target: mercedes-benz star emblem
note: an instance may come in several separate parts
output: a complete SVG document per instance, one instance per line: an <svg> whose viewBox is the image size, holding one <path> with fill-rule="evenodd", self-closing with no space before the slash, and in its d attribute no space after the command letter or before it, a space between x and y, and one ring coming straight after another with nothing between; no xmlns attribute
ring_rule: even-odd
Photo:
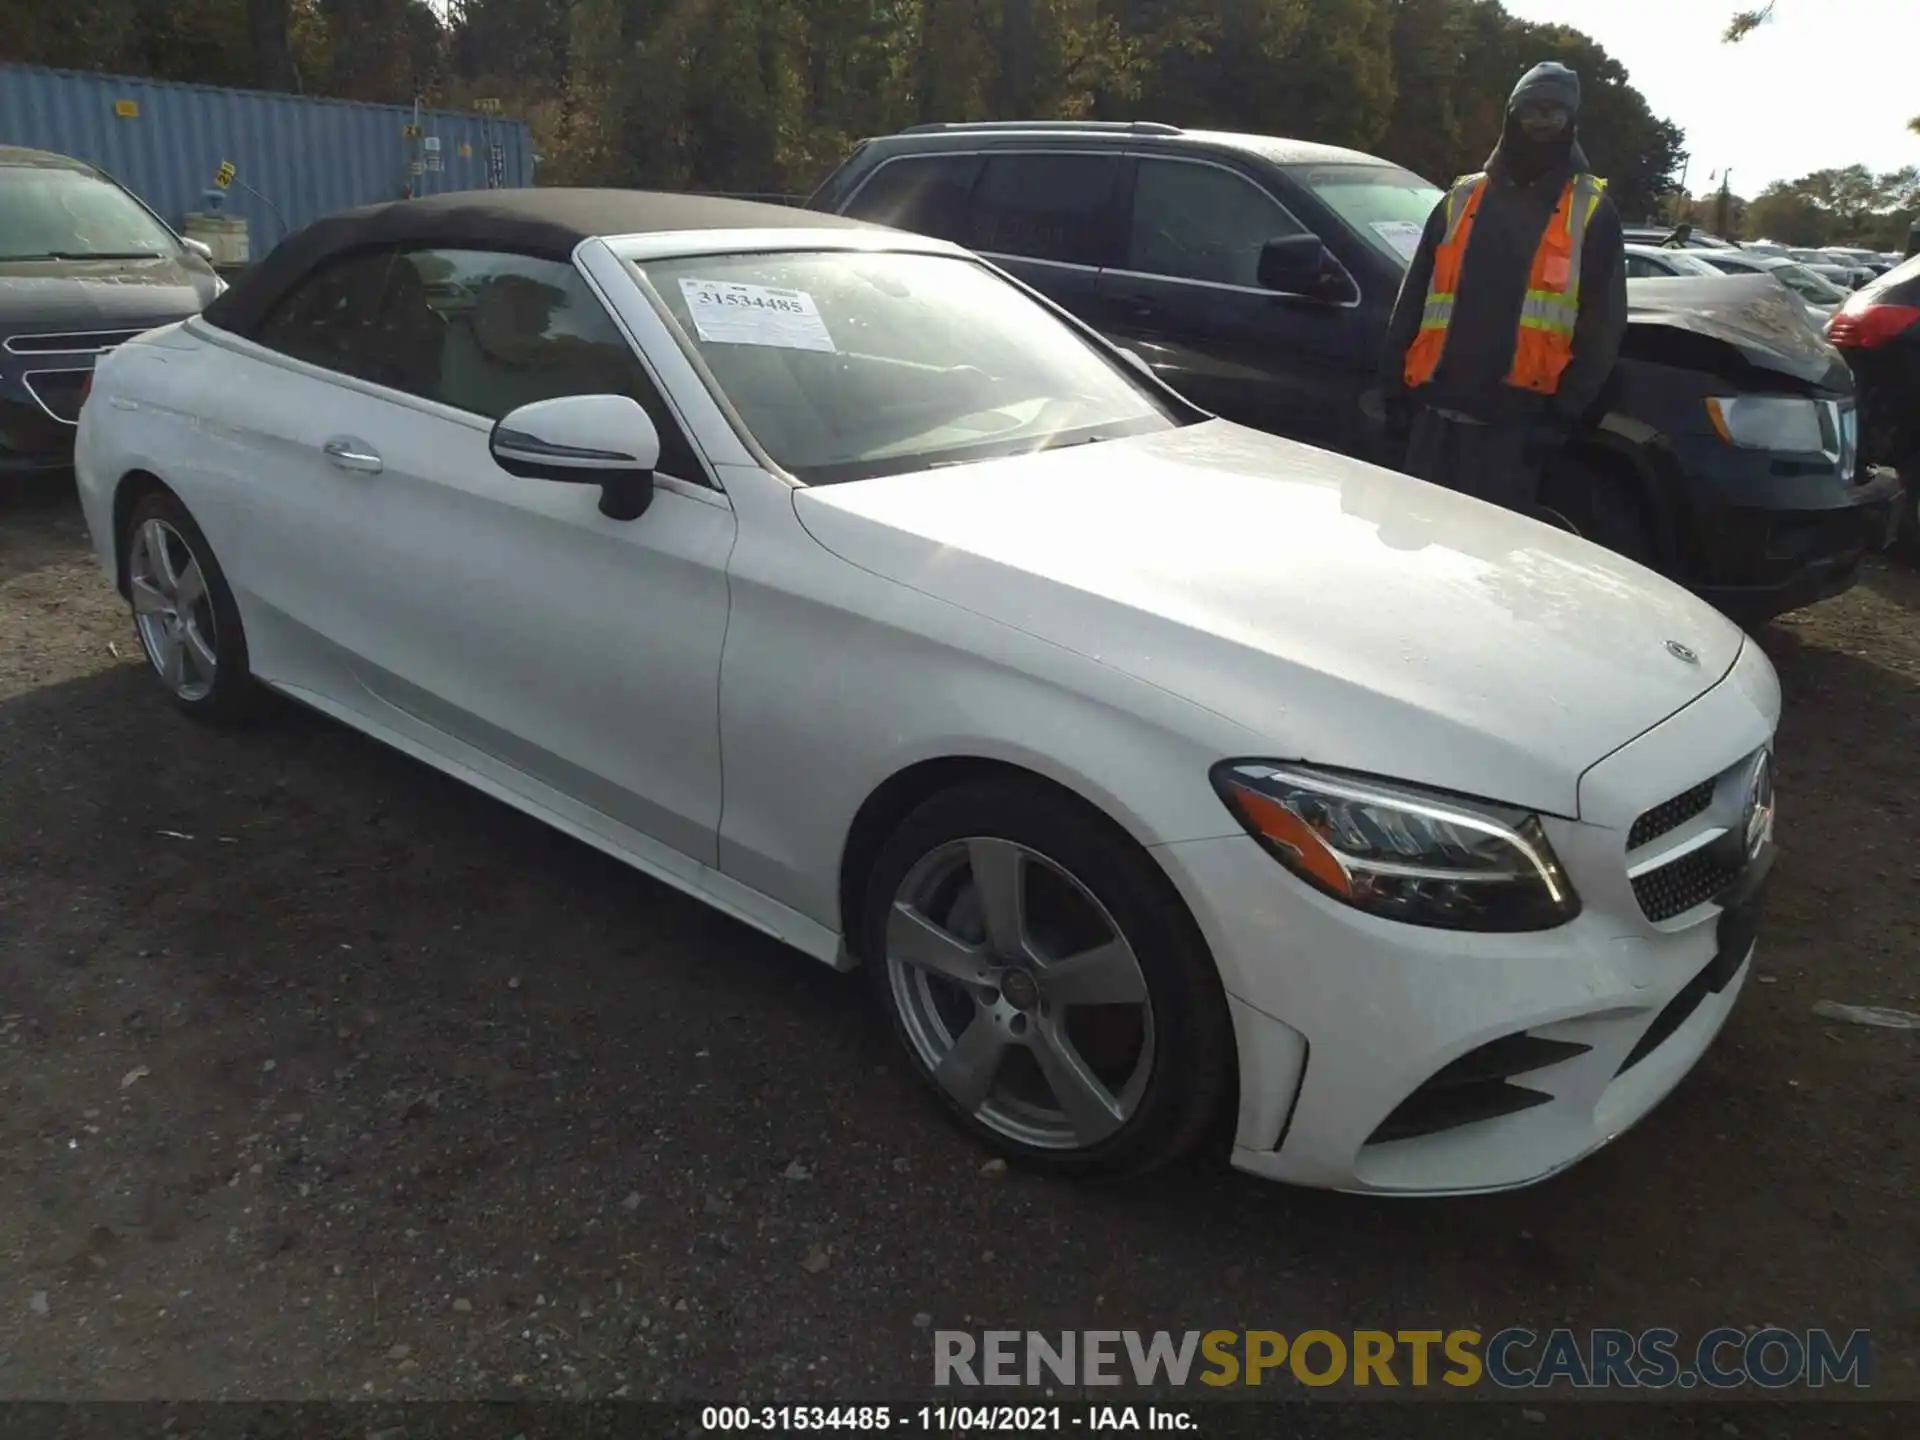
<svg viewBox="0 0 1920 1440"><path fill-rule="evenodd" d="M1750 861L1757 857L1773 833L1775 802L1774 785L1770 754L1763 750L1757 758L1749 777L1744 807L1742 832L1746 858Z"/></svg>
<svg viewBox="0 0 1920 1440"><path fill-rule="evenodd" d="M1699 664L1699 658L1696 652L1689 647L1677 641L1667 639L1665 643L1667 651L1678 659L1689 664Z"/></svg>

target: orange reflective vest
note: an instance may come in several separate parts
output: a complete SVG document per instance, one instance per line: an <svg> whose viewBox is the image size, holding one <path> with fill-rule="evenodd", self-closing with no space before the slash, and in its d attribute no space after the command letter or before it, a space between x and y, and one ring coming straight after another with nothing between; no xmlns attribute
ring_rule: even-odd
<svg viewBox="0 0 1920 1440"><path fill-rule="evenodd" d="M1542 394L1554 394L1571 359L1574 330L1579 311L1582 253L1587 229L1607 185L1603 179L1581 173L1569 181L1534 259L1507 384ZM1419 331L1405 356L1404 377L1409 389L1430 383L1438 369L1446 344L1473 224L1489 180L1484 172L1456 181L1447 198L1448 220L1445 240L1438 246Z"/></svg>

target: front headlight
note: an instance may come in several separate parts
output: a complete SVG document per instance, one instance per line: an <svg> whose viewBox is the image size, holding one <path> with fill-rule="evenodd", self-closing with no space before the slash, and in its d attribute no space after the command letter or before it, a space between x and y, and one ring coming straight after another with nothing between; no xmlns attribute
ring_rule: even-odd
<svg viewBox="0 0 1920 1440"><path fill-rule="evenodd" d="M1339 776L1290 765L1240 761L1216 765L1211 776L1217 792L1249 832L1291 871L1324 892L1367 913L1413 925L1480 932L1539 931L1559 926L1579 914L1580 902L1553 852L1538 816L1527 812L1387 783Z"/></svg>
<svg viewBox="0 0 1920 1440"><path fill-rule="evenodd" d="M1809 398L1775 396L1709 397L1706 403L1716 430L1727 443L1744 448L1811 454L1827 450L1817 404Z"/></svg>

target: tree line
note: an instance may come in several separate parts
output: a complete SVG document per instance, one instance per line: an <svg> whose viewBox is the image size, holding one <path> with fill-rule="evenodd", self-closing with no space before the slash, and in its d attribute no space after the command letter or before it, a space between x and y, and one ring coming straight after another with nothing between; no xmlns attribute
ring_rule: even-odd
<svg viewBox="0 0 1920 1440"><path fill-rule="evenodd" d="M1743 208L1741 238L1771 240L1793 246L1855 245L1882 251L1905 252L1910 228L1920 217L1920 165L1878 174L1859 164L1851 167L1818 171L1797 180L1773 184Z"/></svg>
<svg viewBox="0 0 1920 1440"><path fill-rule="evenodd" d="M1557 59L1580 71L1586 86L1584 144L1629 220L1670 213L1684 136L1649 107L1620 64L1581 31L1521 21L1491 0L795 0L157 0L0 0L0 59L373 101L463 107L487 97L532 125L544 183L589 183L752 192L805 193L863 137L926 121L1046 117L1135 118L1284 135L1352 146L1399 162L1439 183L1481 167L1497 139L1512 82L1536 61Z"/></svg>

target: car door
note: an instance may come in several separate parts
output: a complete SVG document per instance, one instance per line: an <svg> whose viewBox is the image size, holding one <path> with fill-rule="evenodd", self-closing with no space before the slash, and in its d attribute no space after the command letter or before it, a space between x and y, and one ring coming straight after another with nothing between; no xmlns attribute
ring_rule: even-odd
<svg viewBox="0 0 1920 1440"><path fill-rule="evenodd" d="M1232 420L1309 442L1348 450L1355 444L1356 396L1373 379L1354 305L1264 290L1257 281L1260 252L1269 240L1312 232L1267 189L1237 169L1199 158L1139 156L1133 172L1124 257L1100 279L1099 328L1143 356L1165 380L1204 407Z"/></svg>
<svg viewBox="0 0 1920 1440"><path fill-rule="evenodd" d="M727 617L726 567L735 518L619 325L573 265L518 255L441 248L355 257L363 271L331 308L334 333L310 346L300 331L312 319L267 324L260 339L295 355L317 350L336 370L297 375L306 404L272 403L276 451L297 461L258 480L271 493L261 509L257 581L275 607L338 654L366 699L707 866L715 863L719 811L718 670ZM663 442L654 502L638 521L617 521L599 513L597 487L512 478L493 463L487 442L494 422L522 403L585 392L630 394L652 415Z"/></svg>

